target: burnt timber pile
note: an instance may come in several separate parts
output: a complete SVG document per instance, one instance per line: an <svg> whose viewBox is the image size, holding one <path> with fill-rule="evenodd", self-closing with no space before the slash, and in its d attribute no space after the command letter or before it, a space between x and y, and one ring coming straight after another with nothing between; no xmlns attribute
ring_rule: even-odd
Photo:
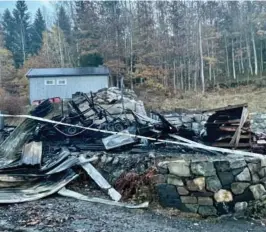
<svg viewBox="0 0 266 232"><path fill-rule="evenodd" d="M250 126L246 104L211 110L213 114L208 118L204 131L197 133L182 124L176 124L176 120L170 120L166 115L156 112L152 112L153 117L148 117L142 102L130 91L121 92L118 88L103 89L96 93L75 93L71 99L60 103L53 104L46 100L32 110L29 115L21 116L2 115L6 117L24 117L24 121L13 130L3 130L5 138L0 147L0 181L1 185L0 192L0 203L15 203L36 200L57 193L61 195L88 201L108 204L131 208L141 208L149 206L147 202L137 205L120 202L123 196L116 190L109 183L93 165L94 161L100 158L96 155L91 155L91 152L101 152L117 154L128 152L127 154L138 153L147 153L150 158L154 157L153 152L172 153L174 157L189 153L196 156L200 153L210 157L228 155L261 157L261 155L251 153L255 143L263 144L261 135L256 135L250 131ZM91 198L65 188L70 183L79 176L81 168L104 192L108 194L111 200ZM247 151L227 149L224 148L243 149ZM264 146L260 145L263 153ZM119 186L124 186L122 182Z"/></svg>
<svg viewBox="0 0 266 232"><path fill-rule="evenodd" d="M212 146L230 148L235 148L233 149L240 148L249 149L251 146L251 139L250 122L248 119L248 115L247 104L241 104L243 105L238 105L225 107L216 109L212 109L215 113L210 116L205 125L206 131L207 133L206 140L211 143Z"/></svg>

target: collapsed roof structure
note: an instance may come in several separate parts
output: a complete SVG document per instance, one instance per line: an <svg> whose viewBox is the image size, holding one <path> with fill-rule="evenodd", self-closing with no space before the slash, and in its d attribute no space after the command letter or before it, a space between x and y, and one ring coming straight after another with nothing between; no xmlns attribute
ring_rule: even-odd
<svg viewBox="0 0 266 232"><path fill-rule="evenodd" d="M256 135L251 133L249 127L247 105L230 106L222 109L214 109L205 126L205 130L198 133L182 124L176 124L177 120L167 114L161 114L157 112L152 112L152 117L148 117L143 104L132 91L128 90L122 92L116 88L102 89L96 93L75 93L71 100L55 104L46 100L32 110L29 115L1 115L5 117L12 117L25 118L22 123L12 130L6 128L2 131L4 139L0 147L0 180L2 188L0 188L0 203L14 203L35 200L56 193L84 200L134 208L135 207L147 207L148 202L138 205L131 205L118 202L122 197L103 177L91 163L96 157L86 157L86 151L92 151L119 152L128 150L143 151L159 150L177 153L183 151L188 151L194 153L202 152L210 155L225 154L231 154L251 156L262 156L251 152L253 148L252 142L262 140ZM69 183L78 176L77 168L81 168L111 197L112 201L95 198L93 199L64 188ZM250 151L224 149L220 147L239 148L245 148ZM261 150L265 150L262 145Z"/></svg>

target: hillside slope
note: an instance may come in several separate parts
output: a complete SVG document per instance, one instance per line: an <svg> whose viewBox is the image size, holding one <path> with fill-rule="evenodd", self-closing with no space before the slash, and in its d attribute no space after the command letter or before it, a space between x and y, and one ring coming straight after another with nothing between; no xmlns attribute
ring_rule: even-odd
<svg viewBox="0 0 266 232"><path fill-rule="evenodd" d="M192 109L210 109L235 104L248 103L250 113L251 112L266 112L266 87L260 88L254 85L250 85L248 86L243 86L235 88L225 89L216 89L204 94L192 92L186 92L186 93L169 96L161 94L159 91L149 91L142 89L136 90L141 100L143 100L147 109L154 110L165 111L169 111L174 110L179 108Z"/></svg>

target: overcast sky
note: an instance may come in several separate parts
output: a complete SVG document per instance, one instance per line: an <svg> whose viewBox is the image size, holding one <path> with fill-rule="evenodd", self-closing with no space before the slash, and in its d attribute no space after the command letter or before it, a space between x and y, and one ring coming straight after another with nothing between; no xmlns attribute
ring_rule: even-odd
<svg viewBox="0 0 266 232"><path fill-rule="evenodd" d="M29 12L30 10L31 15L35 15L35 11L36 12L38 8L39 8L43 9L41 8L45 7L50 10L54 9L53 8L51 2L53 1L44 0L38 1L34 1L30 0L32 1L26 1L26 2L28 6ZM7 8L11 10L15 7L16 0L4 1L0 0L0 13L3 13L6 8Z"/></svg>

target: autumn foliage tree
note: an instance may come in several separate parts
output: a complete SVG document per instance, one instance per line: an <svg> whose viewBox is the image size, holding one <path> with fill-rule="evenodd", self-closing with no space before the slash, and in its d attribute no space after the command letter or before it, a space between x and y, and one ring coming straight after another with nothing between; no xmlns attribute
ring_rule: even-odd
<svg viewBox="0 0 266 232"><path fill-rule="evenodd" d="M54 20L48 28L41 26L32 27L30 21L37 25L45 25L39 10L36 15L34 20L30 20L25 2L18 3L12 14L8 9L4 13L2 19L2 28L4 39L4 48L10 52L17 68L25 64L19 71L25 73L29 67L80 67L104 65L110 67L112 85L119 85L121 77L124 77L126 85L132 89L138 86L143 86L147 89L153 88L159 91L178 93L188 91L203 92L222 83L228 86L236 84L254 82L265 75L266 46L266 34L265 17L266 3L262 1L130 1L95 1L55 2ZM36 37L33 31L27 28L40 29L39 35L44 37ZM29 49L28 37L32 39L32 53ZM22 31L17 28L18 23L23 24ZM24 16L19 19L18 15Z"/></svg>

